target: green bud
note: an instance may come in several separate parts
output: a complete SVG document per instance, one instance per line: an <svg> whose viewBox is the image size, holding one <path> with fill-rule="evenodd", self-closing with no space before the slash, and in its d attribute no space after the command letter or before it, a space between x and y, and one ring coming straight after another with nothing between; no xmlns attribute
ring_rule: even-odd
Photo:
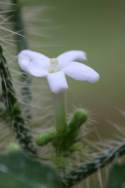
<svg viewBox="0 0 125 188"><path fill-rule="evenodd" d="M87 121L88 115L87 111L83 109L78 109L74 114L72 119L70 123L69 122L68 131L69 133L73 133L78 130L81 126L83 124Z"/></svg>
<svg viewBox="0 0 125 188"><path fill-rule="evenodd" d="M54 131L50 131L52 132L49 132L39 135L36 140L36 143L41 146L45 145L52 141L56 138L57 133Z"/></svg>

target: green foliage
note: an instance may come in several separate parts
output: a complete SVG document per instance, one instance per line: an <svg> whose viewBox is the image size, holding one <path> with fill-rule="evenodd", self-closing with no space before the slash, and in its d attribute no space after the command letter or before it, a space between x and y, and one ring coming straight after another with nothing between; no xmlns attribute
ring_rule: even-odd
<svg viewBox="0 0 125 188"><path fill-rule="evenodd" d="M79 134L80 128L86 121L88 116L87 112L86 111L82 109L79 109L74 112L76 113L74 113L72 118L68 125L66 131L59 135L58 134L54 142L54 144L56 148L59 152L64 151L69 151L67 152L71 151L73 144L76 143L78 134Z"/></svg>
<svg viewBox="0 0 125 188"><path fill-rule="evenodd" d="M37 144L42 146L48 144L50 142L52 142L54 145L57 151L61 152L61 151L65 152L68 151L68 152L72 150L72 147L75 143L77 139L78 133L79 135L80 128L86 121L88 116L87 112L83 109L80 109L76 110L71 120L64 131L61 133L59 133L55 132L55 130L42 134L37 137L36 142Z"/></svg>
<svg viewBox="0 0 125 188"><path fill-rule="evenodd" d="M125 188L125 163L118 163L114 165L113 166L110 171L109 178L107 186L107 188Z"/></svg>
<svg viewBox="0 0 125 188"><path fill-rule="evenodd" d="M18 151L12 151L6 154L4 154L0 155L0 187L5 188L50 188L61 188L62 186L60 182L60 180L56 173L54 169L49 166L45 165L26 155L22 152L17 150Z"/></svg>

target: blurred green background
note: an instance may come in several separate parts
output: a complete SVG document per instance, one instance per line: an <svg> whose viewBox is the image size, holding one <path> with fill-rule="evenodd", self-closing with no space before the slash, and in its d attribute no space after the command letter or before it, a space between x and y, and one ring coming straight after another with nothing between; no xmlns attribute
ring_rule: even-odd
<svg viewBox="0 0 125 188"><path fill-rule="evenodd" d="M97 139L101 141L104 139L119 136L124 132L125 113L124 112L125 107L124 104L125 88L124 84L125 78L125 57L124 53L125 45L125 2L121 0L120 1L106 0L53 0L22 0L22 4L24 5L24 18L27 28L28 37L31 49L42 52L49 56L54 57L63 52L74 49L82 50L86 51L88 57L88 61L84 62L95 69L100 73L101 78L99 82L95 84L91 84L83 82L80 82L68 79L70 86L68 92L68 108L69 114L76 107L85 107L90 113L90 123L94 127L96 127L92 133L94 135L93 139ZM81 187L95 187L104 188L107 177L107 172L99 172L96 176L92 176L91 181L87 180ZM104 175L101 179L101 173ZM41 92L41 98L43 95L41 90ZM38 86L37 93L40 87Z"/></svg>
<svg viewBox="0 0 125 188"><path fill-rule="evenodd" d="M68 112L71 113L75 107L83 107L90 112L90 118L89 123L97 129L92 130L93 139L97 139L101 141L104 139L117 136L124 137L125 107L124 103L125 89L124 83L125 79L125 57L124 53L125 45L125 2L122 0L117 1L109 0L31 0L19 0L22 4L23 18L24 18L30 49L41 52L51 57L55 57L62 52L70 50L84 50L87 54L88 60L84 62L84 63L97 70L100 74L101 78L99 82L95 84L91 84L84 82L75 81L68 78L69 88L67 95L68 99ZM50 126L52 126L51 121L51 114L46 106L48 106L49 102L45 100L47 94L43 86L46 80L37 79L33 78L33 84L32 88L33 94L33 99L32 104L34 111L34 116L33 120L36 127L42 124L45 129L48 121L50 121ZM95 176L92 176L91 182L86 180L84 187L87 188L105 188L104 181L108 178L106 177L101 179L101 175L98 172L97 177L97 181L95 184ZM47 90L48 95L50 95L49 91Z"/></svg>
<svg viewBox="0 0 125 188"><path fill-rule="evenodd" d="M125 68L125 58L124 54L125 44L125 39L124 35L125 31L125 25L124 21L125 13L124 11L125 5L124 1L100 0L91 1L89 0L34 0L20 0L24 7L24 19L26 22L28 37L31 49L45 53L46 55L54 57L65 51L75 49L87 51L88 61L84 62L95 69L100 73L101 78L99 82L95 84L91 84L83 82L80 82L69 79L70 88L68 91L68 108L70 113L73 107L83 107L89 110L92 119L99 123L99 127L104 131L102 128L107 129L106 125L108 120L118 123L123 123L125 118L121 117L120 111L124 112L124 103L125 89L124 84L125 76L124 72ZM107 130L106 135L109 131L109 125Z"/></svg>

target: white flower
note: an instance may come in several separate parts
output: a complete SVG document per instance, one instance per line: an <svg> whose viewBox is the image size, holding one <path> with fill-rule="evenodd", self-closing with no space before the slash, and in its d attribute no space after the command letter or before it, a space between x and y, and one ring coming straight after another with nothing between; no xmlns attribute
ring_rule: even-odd
<svg viewBox="0 0 125 188"><path fill-rule="evenodd" d="M24 50L19 53L18 58L18 62L22 70L34 76L39 77L45 77L47 78L50 90L54 93L58 93L64 91L68 89L68 86L65 74L66 75L76 80L87 81L93 83L99 80L99 74L94 70L86 65L79 62L80 61L86 60L86 56L85 52L81 51L69 51L64 53L60 55L55 58L49 58L46 56L40 53L29 50Z"/></svg>

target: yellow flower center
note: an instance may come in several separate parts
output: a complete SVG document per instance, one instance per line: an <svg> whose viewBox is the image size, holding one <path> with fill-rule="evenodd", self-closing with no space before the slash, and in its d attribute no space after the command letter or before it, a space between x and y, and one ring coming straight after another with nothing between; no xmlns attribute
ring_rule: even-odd
<svg viewBox="0 0 125 188"><path fill-rule="evenodd" d="M50 72L48 73L54 73L60 71L59 63L57 59L55 58L51 58L50 61L50 66L48 71Z"/></svg>

